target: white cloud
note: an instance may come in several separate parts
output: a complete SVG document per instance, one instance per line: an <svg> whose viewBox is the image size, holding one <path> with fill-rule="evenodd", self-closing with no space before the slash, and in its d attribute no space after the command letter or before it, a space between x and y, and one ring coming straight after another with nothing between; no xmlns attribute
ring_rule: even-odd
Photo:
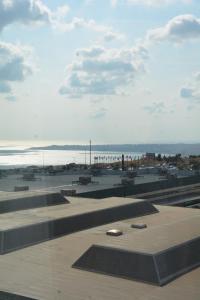
<svg viewBox="0 0 200 300"><path fill-rule="evenodd" d="M95 111L90 115L91 119L101 119L105 117L107 112L107 109L103 107L99 108L99 109Z"/></svg>
<svg viewBox="0 0 200 300"><path fill-rule="evenodd" d="M195 104L200 104L200 72L198 72L194 74L192 80L190 81L186 84L180 89L180 95L182 98L190 101L190 103Z"/></svg>
<svg viewBox="0 0 200 300"><path fill-rule="evenodd" d="M44 23L50 24L55 28L59 29L63 31L70 31L77 28L88 28L93 30L105 32L108 28L104 26L99 25L93 20L86 20L82 18L78 18L74 17L70 22L66 22L65 18L69 10L69 6L65 5L58 7L55 12L51 11L41 0L0 0L0 30L13 23L34 24L46 24Z"/></svg>
<svg viewBox="0 0 200 300"><path fill-rule="evenodd" d="M186 99L194 101L200 103L200 89L199 89L192 87L182 87L180 93L181 97Z"/></svg>
<svg viewBox="0 0 200 300"><path fill-rule="evenodd" d="M91 48L87 48L83 49L85 48L76 51L76 55L79 56L79 55L83 57L97 57L105 52L105 48L104 48L100 46L94 46Z"/></svg>
<svg viewBox="0 0 200 300"><path fill-rule="evenodd" d="M91 19L90 20L86 20L83 18L79 18L75 17L69 22L54 22L54 27L64 32L70 31L79 28L88 28L88 29L100 32L106 32L108 29L108 27L102 25L98 25L95 21Z"/></svg>
<svg viewBox="0 0 200 300"><path fill-rule="evenodd" d="M7 26L13 23L21 23L25 24L32 23L50 23L51 21L52 13L48 7L44 5L42 1L38 0L0 0L0 30L4 29Z"/></svg>
<svg viewBox="0 0 200 300"><path fill-rule="evenodd" d="M9 93L11 92L11 88L10 84L13 82L19 81L24 81L28 75L32 74L33 68L33 67L30 63L29 59L30 53L30 49L27 47L0 42L0 93Z"/></svg>
<svg viewBox="0 0 200 300"><path fill-rule="evenodd" d="M77 29L81 29L83 28L103 34L104 41L108 42L113 40L120 39L124 36L123 35L113 30L112 27L99 24L94 20L92 19L87 20L83 18L80 18L74 17L71 21L67 22L65 20L61 21L60 19L58 20L54 20L53 25L54 28L62 32L68 32Z"/></svg>
<svg viewBox="0 0 200 300"><path fill-rule="evenodd" d="M70 9L68 5L65 5L57 7L56 11L52 11L49 7L44 4L42 0L0 0L0 32L7 26L14 23L21 23L26 25L28 24L32 25L45 24L49 24L55 27L62 27L65 22L65 18L68 13Z"/></svg>
<svg viewBox="0 0 200 300"><path fill-rule="evenodd" d="M196 72L194 75L194 79L195 78L197 82L200 81L200 72Z"/></svg>
<svg viewBox="0 0 200 300"><path fill-rule="evenodd" d="M125 37L121 34L110 30L106 30L105 32L104 39L105 42L110 42L116 40L120 40L124 38Z"/></svg>
<svg viewBox="0 0 200 300"><path fill-rule="evenodd" d="M143 110L145 110L151 114L158 114L166 112L166 107L164 102L154 102L150 105L142 107L145 109Z"/></svg>
<svg viewBox="0 0 200 300"><path fill-rule="evenodd" d="M67 67L67 76L64 84L60 89L60 93L63 94L74 97L80 97L85 94L100 95L113 95L120 94L126 88L133 85L137 75L144 71L143 58L143 50L139 48L115 49L106 49L99 46L95 46L87 49L81 49L77 51L78 55L73 63Z"/></svg>
<svg viewBox="0 0 200 300"><path fill-rule="evenodd" d="M5 82L1 81L0 82L0 93L10 93L11 92L11 88L10 85Z"/></svg>
<svg viewBox="0 0 200 300"><path fill-rule="evenodd" d="M44 4L43 0L0 0L0 32L6 27L12 24L16 23L33 25L49 24L55 29L65 32L71 31L80 28L84 28L104 34L105 38L104 37L105 41L109 41L121 38L122 35L118 33L113 31L111 27L103 25L97 24L96 21L91 19L87 20L83 18L75 17L68 21L67 21L66 17L70 9L68 5L59 6L55 11L50 10L50 8Z"/></svg>
<svg viewBox="0 0 200 300"><path fill-rule="evenodd" d="M171 5L179 3L185 4L189 4L192 3L192 0L110 0L111 6L116 8L117 4L126 4L139 5L153 7L165 5Z"/></svg>
<svg viewBox="0 0 200 300"><path fill-rule="evenodd" d="M104 36L106 41L119 38L121 35L113 31L111 27L97 24L95 20L86 20L83 18L79 18L75 17L68 21L66 19L69 9L67 5L60 6L53 12L46 6L42 0L0 0L0 32L9 25L18 23L28 25L48 24L54 28L66 32L81 28L85 28L100 33ZM0 92L3 93L9 92L11 89L9 82L14 81L23 81L27 74L31 69L25 63L24 57L14 45L8 44L7 45L2 43L0 51ZM97 51L94 48L93 51Z"/></svg>
<svg viewBox="0 0 200 300"><path fill-rule="evenodd" d="M68 5L62 5L64 6L59 6L56 11L55 13L55 17L59 20L63 20L66 16L68 13L70 9Z"/></svg>
<svg viewBox="0 0 200 300"><path fill-rule="evenodd" d="M192 15L179 15L170 20L165 26L151 30L148 32L147 37L150 41L159 41L168 40L177 43L183 42L188 40L199 39L200 39L200 19L199 19Z"/></svg>
<svg viewBox="0 0 200 300"><path fill-rule="evenodd" d="M8 95L5 99L11 102L14 102L18 99L16 97L12 95Z"/></svg>
<svg viewBox="0 0 200 300"><path fill-rule="evenodd" d="M150 103L149 105L143 106L143 109L147 112L152 115L171 114L174 113L174 105L170 105L168 102L166 105L166 103L162 101L158 101L156 102Z"/></svg>
<svg viewBox="0 0 200 300"><path fill-rule="evenodd" d="M127 3L133 4L137 4L151 6L156 6L167 5L179 3L190 3L193 1L191 0L126 0L129 2Z"/></svg>

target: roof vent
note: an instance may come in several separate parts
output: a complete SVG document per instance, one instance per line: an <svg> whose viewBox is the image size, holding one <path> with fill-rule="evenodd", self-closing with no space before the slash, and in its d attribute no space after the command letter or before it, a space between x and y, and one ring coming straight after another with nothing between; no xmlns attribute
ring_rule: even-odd
<svg viewBox="0 0 200 300"><path fill-rule="evenodd" d="M106 233L107 235L112 236L119 236L123 234L124 233L120 230L116 229L110 229L112 230L108 230Z"/></svg>
<svg viewBox="0 0 200 300"><path fill-rule="evenodd" d="M142 223L138 223L140 224L131 224L131 228L140 229L148 228L147 227L147 225Z"/></svg>

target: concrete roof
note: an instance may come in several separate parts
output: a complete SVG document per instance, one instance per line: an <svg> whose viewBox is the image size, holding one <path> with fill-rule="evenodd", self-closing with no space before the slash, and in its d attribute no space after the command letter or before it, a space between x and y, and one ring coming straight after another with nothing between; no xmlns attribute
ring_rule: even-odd
<svg viewBox="0 0 200 300"><path fill-rule="evenodd" d="M22 186L26 185L29 186L30 190L51 190L55 192L64 189L76 189L77 193L83 192L94 191L98 190L111 188L115 185L120 184L123 177L119 175L105 175L92 177L93 183L86 185L81 185L73 184L72 186L72 181L78 181L80 176L85 176L84 174L70 175L57 175L53 176L36 174L36 178L39 180L29 181L24 181L19 177L23 175L10 175L6 177L1 178L0 183L0 191L13 191L15 186ZM160 176L152 174L148 174L143 176L135 178L135 183L137 184L156 181L161 180Z"/></svg>
<svg viewBox="0 0 200 300"><path fill-rule="evenodd" d="M191 239L194 239L200 236L200 214L189 218L173 222L167 224L149 228L144 230L134 230L128 227L126 230L126 234L118 237L117 239L113 239L107 243L102 244L105 246L118 248L130 251L144 252L145 253L153 254L175 246L180 244L186 242ZM136 220L132 220L132 222L137 224Z"/></svg>
<svg viewBox="0 0 200 300"><path fill-rule="evenodd" d="M49 220L53 220L62 218L66 217L70 217L74 215L97 211L114 207L122 205L130 204L139 202L143 202L143 200L127 198L114 197L108 198L101 200L88 199L84 199L76 197L72 198L73 197L67 197L71 204L62 204L54 206L37 208L12 212L10 213L2 214L0 220L0 230L5 230L28 225L33 224L38 224L39 222L43 222Z"/></svg>
<svg viewBox="0 0 200 300"><path fill-rule="evenodd" d="M162 287L155 286L143 283L71 268L72 264L93 244L117 244L121 241L131 247L152 251L192 238L200 234L199 218L200 214L200 210L171 207L157 206L159 213L121 221L93 228L65 236L0 256L0 290L6 291L38 299L96 299L107 299L168 300L168 299L179 300L189 299L196 300L200 300L200 286L199 282L200 274L200 268L193 270ZM107 230L114 228L121 229L125 234L120 237L112 237L105 234ZM130 228L130 224L137 223L147 223L147 229L140 230ZM128 237L131 237L132 244Z"/></svg>
<svg viewBox="0 0 200 300"><path fill-rule="evenodd" d="M50 195L56 193L52 191L29 191L11 192L3 191L1 192L0 193L0 202L5 201L10 201L16 199L20 199L30 197L35 197L43 195Z"/></svg>

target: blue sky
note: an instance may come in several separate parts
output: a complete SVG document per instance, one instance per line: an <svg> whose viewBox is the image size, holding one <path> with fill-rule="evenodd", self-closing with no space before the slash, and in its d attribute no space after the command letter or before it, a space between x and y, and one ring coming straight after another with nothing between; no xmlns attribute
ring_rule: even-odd
<svg viewBox="0 0 200 300"><path fill-rule="evenodd" d="M70 143L83 143L91 139L96 143L199 142L200 82L200 3L196 0L122 0L115 1L99 0L55 1L51 0L0 0L0 140L33 140L36 144L41 140L57 140Z"/></svg>

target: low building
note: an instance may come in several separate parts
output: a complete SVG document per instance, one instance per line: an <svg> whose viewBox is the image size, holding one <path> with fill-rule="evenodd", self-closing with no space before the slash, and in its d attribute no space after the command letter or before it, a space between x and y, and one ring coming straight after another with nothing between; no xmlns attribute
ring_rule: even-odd
<svg viewBox="0 0 200 300"><path fill-rule="evenodd" d="M154 160L156 158L156 154L154 153L147 152L145 155L145 158L150 160Z"/></svg>

